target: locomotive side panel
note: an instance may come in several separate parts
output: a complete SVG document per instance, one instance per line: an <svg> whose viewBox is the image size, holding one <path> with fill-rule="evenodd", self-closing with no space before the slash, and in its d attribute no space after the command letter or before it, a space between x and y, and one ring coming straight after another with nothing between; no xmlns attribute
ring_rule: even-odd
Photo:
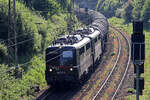
<svg viewBox="0 0 150 100"><path fill-rule="evenodd" d="M91 53L91 49L90 42L86 43L88 44L84 44L86 45L81 48L80 49L79 56L80 54L80 71L81 69L80 74L81 76L88 73L89 67L91 67L93 63ZM83 51L84 51L84 52L83 53Z"/></svg>
<svg viewBox="0 0 150 100"><path fill-rule="evenodd" d="M97 38L99 37L96 38L97 40L95 44L95 53L96 51L95 56L95 60L99 59L102 53L101 41Z"/></svg>

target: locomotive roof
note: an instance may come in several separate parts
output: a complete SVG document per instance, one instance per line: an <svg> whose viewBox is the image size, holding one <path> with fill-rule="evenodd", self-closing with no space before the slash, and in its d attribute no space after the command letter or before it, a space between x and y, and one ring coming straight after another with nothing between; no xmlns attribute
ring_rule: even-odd
<svg viewBox="0 0 150 100"><path fill-rule="evenodd" d="M94 28L89 28L89 30L88 31L92 33L88 34L85 34L81 31L82 29L77 31L78 33L78 34L72 35L66 35L62 37L55 41L56 42L54 45L48 46L51 47L61 47L59 46L68 47L72 47L79 48L88 43L91 41L90 38L95 39L95 37L96 37L101 33L97 30L92 29ZM70 43L72 42L68 39L72 39L73 37L75 39L76 38L75 42L76 41L78 42ZM79 33L81 32L80 31L83 33L79 34Z"/></svg>
<svg viewBox="0 0 150 100"><path fill-rule="evenodd" d="M53 45L50 45L49 48L52 47L61 47L59 46L68 47L72 47L79 48L83 45L90 41L90 39L86 37L84 38L83 38L78 42L72 44L70 43L57 43ZM72 36L71 34L70 37Z"/></svg>

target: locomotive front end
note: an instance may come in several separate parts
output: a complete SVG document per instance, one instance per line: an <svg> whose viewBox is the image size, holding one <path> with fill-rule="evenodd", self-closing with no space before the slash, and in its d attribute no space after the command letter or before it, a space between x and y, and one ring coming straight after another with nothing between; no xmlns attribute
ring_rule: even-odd
<svg viewBox="0 0 150 100"><path fill-rule="evenodd" d="M63 47L60 46L56 47L51 47L47 48L46 53L46 70L45 74L47 83L49 85L55 85L57 83L74 82L78 79L78 67L76 65L76 49L74 47L62 46Z"/></svg>

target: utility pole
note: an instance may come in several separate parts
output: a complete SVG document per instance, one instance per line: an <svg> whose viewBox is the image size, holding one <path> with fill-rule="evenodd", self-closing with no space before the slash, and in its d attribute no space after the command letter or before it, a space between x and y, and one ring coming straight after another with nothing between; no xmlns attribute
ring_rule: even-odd
<svg viewBox="0 0 150 100"><path fill-rule="evenodd" d="M9 38L10 40L10 11L11 9L10 4L10 0L9 0L8 5L9 6L8 9L8 48L7 46L8 50L8 63L10 66L10 53L9 48L10 42Z"/></svg>
<svg viewBox="0 0 150 100"><path fill-rule="evenodd" d="M70 5L68 7L68 12L71 14L68 14L67 21L68 34L68 37L72 31L72 24L71 26L72 20L72 2L70 2Z"/></svg>
<svg viewBox="0 0 150 100"><path fill-rule="evenodd" d="M72 30L74 33L75 29L75 24L73 16L74 17L75 16L74 12L75 8L75 1L73 0L73 5L72 14L73 27L72 25L73 30Z"/></svg>
<svg viewBox="0 0 150 100"><path fill-rule="evenodd" d="M13 20L14 24L13 22L14 26L14 30L15 40L15 44L17 44L17 38L16 25L16 5L15 0L13 0L13 4L14 10L13 8L14 18ZM15 45L15 64L17 68L18 64L18 54L17 56L18 50L17 45Z"/></svg>
<svg viewBox="0 0 150 100"><path fill-rule="evenodd" d="M73 1L73 10L75 7L74 2L75 4L74 0Z"/></svg>
<svg viewBox="0 0 150 100"><path fill-rule="evenodd" d="M15 0L13 0L13 14L11 14L12 9L11 11L12 4L11 6L12 3L11 0L9 0L8 3L8 65L11 65L13 62L17 68L18 64L18 60L17 49L17 39L16 24L16 4ZM13 37L15 37L13 41L11 38ZM11 18L13 20L13 21L12 20L11 22ZM13 18L10 17L13 16ZM13 22L13 24L12 26L12 22ZM15 46L10 46L13 45ZM12 31L13 29L13 33Z"/></svg>

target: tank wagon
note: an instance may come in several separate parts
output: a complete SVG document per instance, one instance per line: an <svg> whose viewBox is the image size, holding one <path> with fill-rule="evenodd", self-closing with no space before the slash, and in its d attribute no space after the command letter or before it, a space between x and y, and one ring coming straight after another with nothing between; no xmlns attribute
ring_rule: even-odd
<svg viewBox="0 0 150 100"><path fill-rule="evenodd" d="M108 33L108 23L107 18L106 18L100 13L92 10L88 10L89 17L90 15L92 19L92 23L85 28L80 29L76 31L75 31L73 35L68 35L61 37L53 42L53 44L49 46L46 50L46 55L45 53L46 59L46 64L45 77L48 85L55 86L59 84L62 84L67 82L76 83L80 82L82 78L83 77L93 69L94 65L101 57L104 51L105 47L105 43L107 39Z"/></svg>

